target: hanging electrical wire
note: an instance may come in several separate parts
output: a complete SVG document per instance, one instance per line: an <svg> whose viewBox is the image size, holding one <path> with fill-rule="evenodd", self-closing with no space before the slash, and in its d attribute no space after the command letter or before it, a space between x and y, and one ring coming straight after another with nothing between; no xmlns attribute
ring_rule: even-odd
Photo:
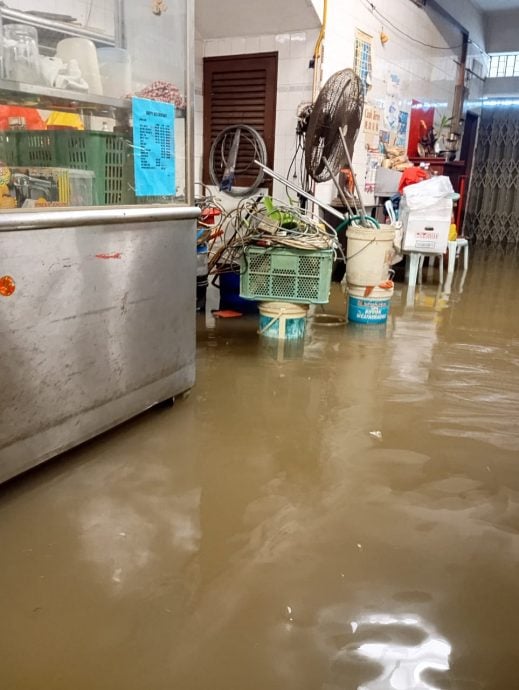
<svg viewBox="0 0 519 690"><path fill-rule="evenodd" d="M463 47L463 43L456 46L436 46L420 40L402 30L399 26L395 24L378 10L374 4L374 3L369 0L362 0L364 6L386 24L392 27L396 31L408 39L425 47L437 50L447 50L452 51L460 49Z"/></svg>
<svg viewBox="0 0 519 690"><path fill-rule="evenodd" d="M239 266L247 246L254 245L266 248L285 247L309 251L332 249L344 259L343 253L335 230L318 216L295 206L266 197L259 196L254 199L243 200L236 208L228 213L223 221L226 228L226 240L210 253L208 265L210 273L239 272Z"/></svg>
<svg viewBox="0 0 519 690"><path fill-rule="evenodd" d="M287 172L286 178L294 182L305 191L311 191L312 183L305 166L305 162L304 157L305 153L305 140L308 123L313 105L309 103L299 107L295 135L295 144L294 153ZM307 203L306 198L298 194L298 203L301 208L305 210ZM290 190L286 186L286 193L289 200L292 199Z"/></svg>

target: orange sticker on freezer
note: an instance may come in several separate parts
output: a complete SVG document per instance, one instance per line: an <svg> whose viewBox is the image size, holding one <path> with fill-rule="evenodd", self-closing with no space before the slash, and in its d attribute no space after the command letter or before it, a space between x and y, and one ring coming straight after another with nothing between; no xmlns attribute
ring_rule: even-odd
<svg viewBox="0 0 519 690"><path fill-rule="evenodd" d="M14 279L10 275L5 275L0 277L0 296L5 297L9 297L14 293L16 288Z"/></svg>

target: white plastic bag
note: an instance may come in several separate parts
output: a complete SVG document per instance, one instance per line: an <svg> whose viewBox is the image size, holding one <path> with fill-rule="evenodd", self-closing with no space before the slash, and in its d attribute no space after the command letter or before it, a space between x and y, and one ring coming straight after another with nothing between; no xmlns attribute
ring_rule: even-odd
<svg viewBox="0 0 519 690"><path fill-rule="evenodd" d="M445 176L435 176L429 179L409 186L404 189L403 198L404 206L412 211L426 209L431 210L435 206L441 208L446 208L445 200L452 200L454 190L449 178Z"/></svg>

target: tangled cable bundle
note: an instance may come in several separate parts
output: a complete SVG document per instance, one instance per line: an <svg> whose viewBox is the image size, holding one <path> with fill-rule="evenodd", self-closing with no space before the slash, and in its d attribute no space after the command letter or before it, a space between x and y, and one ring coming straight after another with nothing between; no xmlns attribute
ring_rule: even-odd
<svg viewBox="0 0 519 690"><path fill-rule="evenodd" d="M258 196L254 199L247 199L240 203L237 208L229 212L222 221L226 237L221 245L211 251L209 261L209 272L216 273L236 270L237 265L247 246L253 245L267 248L286 247L306 251L332 249L344 259L343 252L334 229L317 216L309 212L282 202L274 201L269 197Z"/></svg>

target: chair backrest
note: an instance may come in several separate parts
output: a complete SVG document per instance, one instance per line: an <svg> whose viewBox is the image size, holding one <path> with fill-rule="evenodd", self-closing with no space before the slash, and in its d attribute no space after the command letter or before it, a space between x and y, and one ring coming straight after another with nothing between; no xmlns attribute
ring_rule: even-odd
<svg viewBox="0 0 519 690"><path fill-rule="evenodd" d="M395 211L392 203L391 200L387 200L384 205L391 222L391 224L395 225L397 221L397 219Z"/></svg>

